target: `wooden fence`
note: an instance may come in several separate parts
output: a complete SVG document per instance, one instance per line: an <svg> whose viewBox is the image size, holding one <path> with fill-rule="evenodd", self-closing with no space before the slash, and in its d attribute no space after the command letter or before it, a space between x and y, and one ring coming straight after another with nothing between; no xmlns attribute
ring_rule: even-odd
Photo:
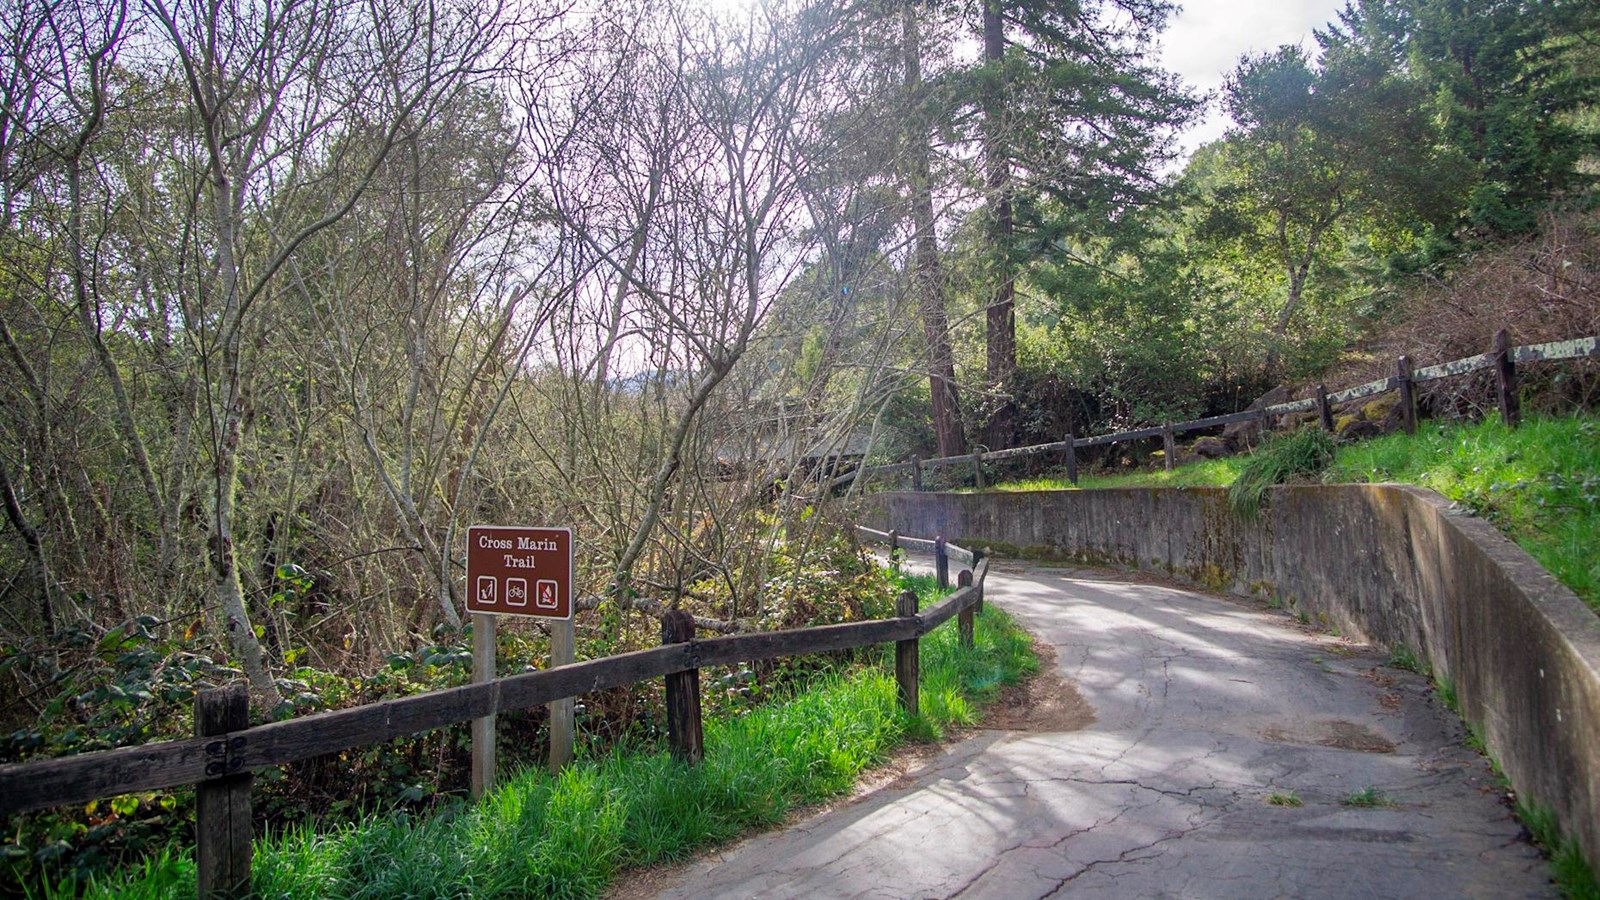
<svg viewBox="0 0 1600 900"><path fill-rule="evenodd" d="M699 668L895 643L899 700L912 715L918 711L918 640L952 617L960 617L960 640L971 646L973 614L980 608L988 565L973 553L943 542L898 538L899 546L925 546L974 566L960 572L959 587L925 610L918 610L918 597L908 590L898 598L896 618L696 640L692 615L672 610L662 619L663 646L468 685L252 727L248 726L248 696L243 684L201 692L196 699L196 737L25 763L0 765L0 816L52 806L83 804L100 797L196 785L196 871L201 898L248 895L251 845L250 773L254 770L359 747L509 711L524 709L584 694L662 677L666 682L670 748L674 754L695 764L703 753L699 701ZM949 589L946 562L939 580L940 589Z"/></svg>
<svg viewBox="0 0 1600 900"><path fill-rule="evenodd" d="M995 451L978 450L970 454L868 466L841 475L834 483L836 487L862 477L909 473L912 490L921 491L926 469L971 464L976 487L986 487L985 463L1043 454L1063 453L1069 482L1077 484L1077 450L1131 441L1162 438L1166 467L1171 470L1176 456L1176 436L1185 432L1249 422L1266 431L1273 418L1316 411L1323 428L1333 431L1332 406L1394 391L1398 392L1403 425L1408 432L1414 432L1417 420L1415 386L1426 382L1464 376L1487 368L1495 371L1498 406L1504 420L1514 428L1520 421L1516 382L1518 366L1531 363L1600 356L1600 342L1594 337L1512 347L1505 329L1498 332L1488 353L1414 370L1408 356L1398 357L1393 376L1329 393L1323 385L1317 386L1312 397L1206 418L1084 438L1069 434L1061 441Z"/></svg>

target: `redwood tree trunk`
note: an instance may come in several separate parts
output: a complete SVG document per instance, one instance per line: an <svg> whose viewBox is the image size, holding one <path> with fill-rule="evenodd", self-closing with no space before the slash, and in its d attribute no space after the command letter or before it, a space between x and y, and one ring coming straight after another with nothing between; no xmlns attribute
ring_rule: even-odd
<svg viewBox="0 0 1600 900"><path fill-rule="evenodd" d="M923 324L927 353L926 360L930 386L932 417L940 456L956 456L967 452L948 330L943 277L941 270L930 181L930 162L926 123L916 114L907 117L906 144L907 177L915 239L913 265L913 285ZM922 86L920 71L920 41L914 1L903 6L902 17L906 92L913 105L919 103Z"/></svg>
<svg viewBox="0 0 1600 900"><path fill-rule="evenodd" d="M1000 0L985 0L983 10L984 60L993 69L984 98L984 154L988 197L993 289L986 311L986 374L992 412L984 428L984 443L990 450L1010 447L1015 439L1016 408L1012 394L1017 370L1014 305L1015 272L1009 255L1014 230L1011 167L1006 149L1005 98L999 68L1005 52L1005 33Z"/></svg>

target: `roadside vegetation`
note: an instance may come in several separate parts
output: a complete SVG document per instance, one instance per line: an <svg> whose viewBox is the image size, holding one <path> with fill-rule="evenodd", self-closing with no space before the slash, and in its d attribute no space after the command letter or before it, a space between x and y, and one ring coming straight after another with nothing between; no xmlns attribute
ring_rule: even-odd
<svg viewBox="0 0 1600 900"><path fill-rule="evenodd" d="M854 777L903 740L938 740L944 730L972 723L982 700L1035 665L1026 638L995 609L980 620L976 653L955 648L954 625L923 640L922 715L910 720L893 713L893 686L880 649L704 670L702 702L714 751L705 773L677 773L674 789L648 803L675 797L707 820L666 845L607 849L598 859L604 869L613 854L639 865L785 815L787 809L847 789ZM254 780L253 805L261 834L278 834L262 845L262 866L287 853L297 857L285 871L322 872L334 850L405 829L423 841L459 841L443 824L466 818L467 726L454 726L261 771ZM149 622L131 625L71 648L75 659L44 698L49 712L30 727L0 734L0 748L12 757L49 757L187 736L194 690L238 675L203 652L203 636ZM150 878L158 895L188 873L195 793L176 790L134 794L12 817L0 844L0 894L71 895L89 884L114 884L109 893L138 892ZM932 579L884 569L858 545L848 529L810 516L772 533L763 615L743 628L782 629L891 617L898 591L914 588L927 606L940 594ZM657 749L667 729L659 684L646 683L578 698L579 769L601 779L536 785L536 774L516 781L560 811L568 790L591 789L608 797L636 778L631 770L664 768ZM347 676L310 665L296 666L281 683L294 713L305 714L466 684L473 670L469 636L446 636L407 653L392 653L371 675ZM651 646L660 638L652 616L601 609L600 628L579 630L579 655L587 659ZM502 764L510 771L540 767L547 747L544 708L499 716ZM498 633L500 674L513 674L547 658L547 639L532 623L507 621ZM335 894L360 894L360 874L345 873ZM684 606L702 616L720 609L690 596ZM23 653L10 649L0 669L28 663ZM646 809L636 815L677 816L674 809ZM630 824L625 841L649 840ZM785 770L773 753L795 761ZM326 895L307 886L299 895Z"/></svg>
<svg viewBox="0 0 1600 900"><path fill-rule="evenodd" d="M1421 428L1416 436L1392 435L1343 447L1323 477L1327 481L1403 482L1433 488L1494 524L1590 605L1600 611L1600 555L1595 554L1600 534L1600 418L1589 416L1532 419L1513 430L1493 419L1478 423L1454 423Z"/></svg>
<svg viewBox="0 0 1600 900"><path fill-rule="evenodd" d="M659 742L627 742L606 753L587 753L558 777L530 766L476 805L456 800L431 815L396 812L323 829L304 823L257 842L254 886L261 897L595 897L624 869L680 859L711 844L783 822L798 809L848 793L860 774L880 764L907 741L939 739L949 730L976 724L984 702L1037 668L1029 637L991 604L977 618L974 649L961 648L953 624L923 639L921 713L913 719L898 711L890 656L881 648L848 663L812 663L807 675L770 701L748 709L728 709L707 722L704 763L691 768L673 759ZM93 879L87 886L66 882L33 894L40 897L148 898L193 896L193 863L188 850L171 849L124 874ZM896 584L916 590L928 602L938 593L930 578L896 576Z"/></svg>
<svg viewBox="0 0 1600 900"><path fill-rule="evenodd" d="M1516 807L1516 814L1532 834L1534 842L1543 849L1549 858L1553 878L1563 895L1571 900L1600 900L1600 884L1576 840L1563 832L1554 812L1547 808L1519 801Z"/></svg>
<svg viewBox="0 0 1600 900"><path fill-rule="evenodd" d="M1489 751L1479 728L1462 719L1467 731L1464 745L1487 758L1499 788L1515 796L1514 813L1527 829L1534 844L1540 848L1548 860L1552 878L1562 895L1570 900L1600 900L1600 883L1576 839L1563 830L1555 812L1518 794L1498 761ZM1407 650L1400 659L1391 659L1390 664L1430 677L1440 702L1459 717L1461 710L1453 681L1435 673L1428 667L1420 665Z"/></svg>
<svg viewBox="0 0 1600 900"><path fill-rule="evenodd" d="M1388 797L1379 789L1371 785L1362 789L1351 792L1343 797L1340 801L1342 806L1361 808L1378 808L1396 806L1395 802Z"/></svg>

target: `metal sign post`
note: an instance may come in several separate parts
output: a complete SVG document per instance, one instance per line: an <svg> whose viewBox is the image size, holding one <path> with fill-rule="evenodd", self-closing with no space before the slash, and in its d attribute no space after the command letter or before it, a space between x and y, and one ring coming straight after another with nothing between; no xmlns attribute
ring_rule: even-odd
<svg viewBox="0 0 1600 900"><path fill-rule="evenodd" d="M496 615L515 615L551 619L551 667L574 662L572 611L573 543L571 529L489 525L477 525L467 529L467 609L473 617L474 684L494 680ZM495 718L493 714L473 720L471 790L475 800L492 788L495 777ZM551 766L554 771L571 759L573 739L572 699L550 703Z"/></svg>

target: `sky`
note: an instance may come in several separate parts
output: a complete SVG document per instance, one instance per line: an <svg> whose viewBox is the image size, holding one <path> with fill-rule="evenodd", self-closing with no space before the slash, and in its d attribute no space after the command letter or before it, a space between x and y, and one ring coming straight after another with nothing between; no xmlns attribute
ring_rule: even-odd
<svg viewBox="0 0 1600 900"><path fill-rule="evenodd" d="M1345 4L1343 0L1182 0L1182 9L1163 36L1163 67L1180 74L1189 84L1207 93L1221 86L1224 75L1236 65L1241 54L1270 50L1288 42L1314 48L1313 30L1331 21ZM1230 122L1214 104L1205 119L1179 139L1185 157L1200 145L1220 137Z"/></svg>
<svg viewBox="0 0 1600 900"><path fill-rule="evenodd" d="M1289 42L1315 50L1313 31L1332 21L1345 5L1345 0L1178 0L1181 8L1161 37L1162 51L1160 61L1165 68L1181 75L1188 84L1202 92L1212 92L1221 86L1225 74L1236 66L1241 55L1275 49ZM1198 146L1221 137L1230 122L1214 103L1203 120L1180 138L1181 156L1177 168ZM701 0L713 8L725 10L744 8L758 0Z"/></svg>

